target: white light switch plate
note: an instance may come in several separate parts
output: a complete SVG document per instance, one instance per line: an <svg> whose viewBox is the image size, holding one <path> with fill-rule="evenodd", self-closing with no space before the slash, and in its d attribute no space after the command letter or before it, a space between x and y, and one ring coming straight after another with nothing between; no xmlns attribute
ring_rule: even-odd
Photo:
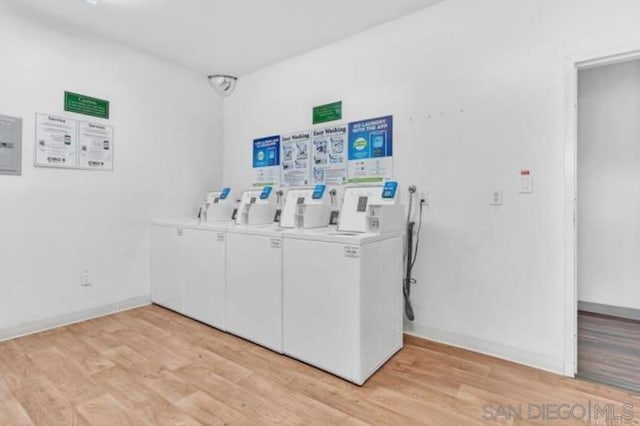
<svg viewBox="0 0 640 426"><path fill-rule="evenodd" d="M498 191L493 191L491 194L491 205L494 206L499 206L503 205L503 191L501 190L496 190Z"/></svg>
<svg viewBox="0 0 640 426"><path fill-rule="evenodd" d="M520 193L532 193L533 191L533 180L531 172L528 170L522 170L520 173Z"/></svg>

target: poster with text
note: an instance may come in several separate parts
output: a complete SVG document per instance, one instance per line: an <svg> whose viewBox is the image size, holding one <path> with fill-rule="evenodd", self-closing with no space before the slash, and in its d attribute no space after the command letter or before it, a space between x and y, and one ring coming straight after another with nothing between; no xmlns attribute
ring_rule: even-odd
<svg viewBox="0 0 640 426"><path fill-rule="evenodd" d="M84 169L99 170L113 170L113 127L105 125L80 121L78 125L79 163L79 167Z"/></svg>
<svg viewBox="0 0 640 426"><path fill-rule="evenodd" d="M312 152L311 171L312 184L342 185L347 182L347 125L340 125L312 130L311 148Z"/></svg>
<svg viewBox="0 0 640 426"><path fill-rule="evenodd" d="M255 185L272 185L279 184L280 180L280 146L281 140L280 136L273 136L259 139L253 140L253 167L255 175Z"/></svg>
<svg viewBox="0 0 640 426"><path fill-rule="evenodd" d="M284 186L306 186L310 185L310 151L310 131L303 131L282 136L281 149L282 178L281 183Z"/></svg>
<svg viewBox="0 0 640 426"><path fill-rule="evenodd" d="M42 167L77 168L77 121L72 119L65 118L44 114L36 114L36 136L35 165Z"/></svg>
<svg viewBox="0 0 640 426"><path fill-rule="evenodd" d="M348 181L353 183L366 182L376 182L392 178L393 172L393 116L387 116L361 121L349 123L348 164Z"/></svg>

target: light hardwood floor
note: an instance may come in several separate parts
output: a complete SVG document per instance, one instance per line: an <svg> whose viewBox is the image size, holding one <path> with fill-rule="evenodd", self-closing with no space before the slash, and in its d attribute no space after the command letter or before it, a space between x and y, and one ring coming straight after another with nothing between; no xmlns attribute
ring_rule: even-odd
<svg viewBox="0 0 640 426"><path fill-rule="evenodd" d="M502 405L524 406L525 416L528 404L614 404L617 409L627 402L640 408L640 397L615 389L565 378L482 355L414 338L407 338L403 349L361 388L311 367L155 306L150 306L6 342L0 344L0 425L160 425L237 424L382 425L424 424L443 425L530 424L525 421L500 417L489 423L483 419ZM580 422L546 420L534 424L585 424Z"/></svg>

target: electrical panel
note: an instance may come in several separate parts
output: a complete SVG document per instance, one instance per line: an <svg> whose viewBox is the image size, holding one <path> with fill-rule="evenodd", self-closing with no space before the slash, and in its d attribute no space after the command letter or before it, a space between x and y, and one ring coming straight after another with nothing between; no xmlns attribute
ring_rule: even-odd
<svg viewBox="0 0 640 426"><path fill-rule="evenodd" d="M22 167L22 119L0 115L0 175L21 175Z"/></svg>

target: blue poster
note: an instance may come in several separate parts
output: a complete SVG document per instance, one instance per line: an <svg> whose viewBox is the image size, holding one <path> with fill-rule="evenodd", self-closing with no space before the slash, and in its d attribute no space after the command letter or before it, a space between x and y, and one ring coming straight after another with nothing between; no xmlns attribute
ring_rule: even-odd
<svg viewBox="0 0 640 426"><path fill-rule="evenodd" d="M280 180L280 148L281 138L280 135L257 139L253 140L253 167L256 174L255 183L259 185L266 184L278 184Z"/></svg>
<svg viewBox="0 0 640 426"><path fill-rule="evenodd" d="M253 140L253 168L280 166L280 136L272 136L270 137Z"/></svg>
<svg viewBox="0 0 640 426"><path fill-rule="evenodd" d="M349 161L348 172L349 182L365 182L380 181L392 178L393 134L393 116L387 116L349 123L349 146L348 157Z"/></svg>

